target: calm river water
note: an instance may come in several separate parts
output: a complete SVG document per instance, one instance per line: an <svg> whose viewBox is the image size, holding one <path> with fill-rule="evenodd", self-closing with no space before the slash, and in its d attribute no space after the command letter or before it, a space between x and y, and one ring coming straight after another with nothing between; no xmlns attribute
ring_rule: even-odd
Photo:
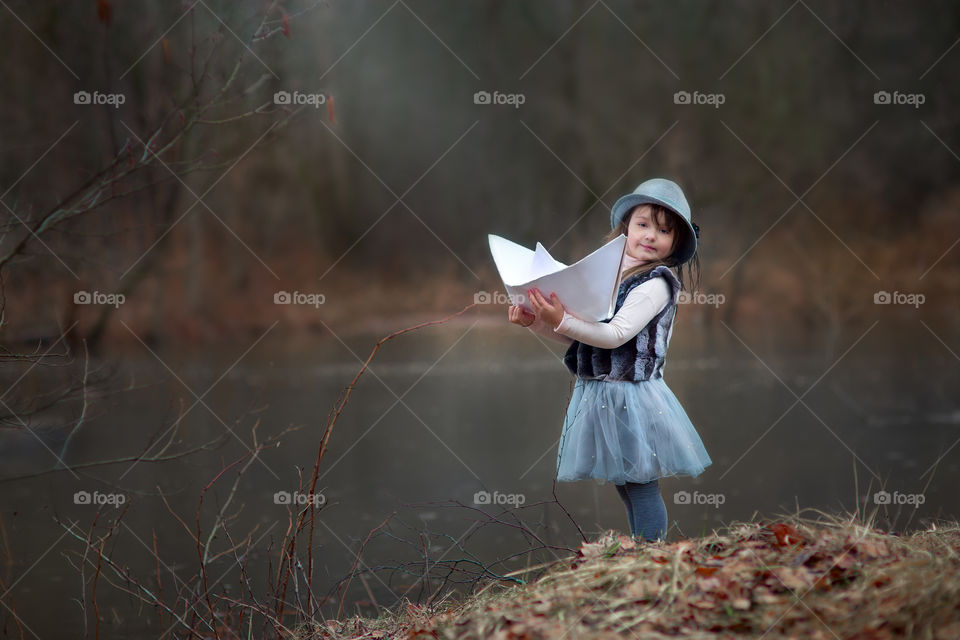
<svg viewBox="0 0 960 640"><path fill-rule="evenodd" d="M254 550L247 559L254 588L264 586L277 567L277 545L289 522L284 498L312 468L322 430L332 406L369 354L379 334L292 340L279 325L247 352L258 336L228 349L182 352L135 350L93 364L115 367L111 393L101 393L88 409L87 424L71 439L66 458L70 463L126 457L143 449L183 414L173 452L227 433L223 446L173 461L91 467L74 476L65 471L2 483L3 582L23 626L42 638L77 637L85 633L81 602L91 607L91 569L81 575L83 545L67 531L89 531L97 512L96 501L123 501L127 511L103 552L167 596L197 575L196 515L201 492L221 470L248 453L255 423L260 442L288 427L300 427L263 452L240 479L228 512L234 541L252 531ZM388 606L404 591L411 598L428 596L441 582L417 583L425 547L435 563L474 558L489 565L536 545L516 524L557 546L578 547L578 532L552 496L557 445L572 378L561 363L563 345L538 339L498 319L427 327L392 339L381 347L337 423L321 468L315 579L324 595L349 571L363 538L393 513L390 524L365 547L360 566L385 568L351 584L346 611L372 612L369 596ZM697 536L734 521L808 508L831 512L880 509L881 526L902 531L925 526L933 519L957 519L960 452L959 360L925 329L884 319L846 330L833 353L825 353L813 338L727 327L683 327L674 334L664 376L696 426L714 462L699 478L661 479L672 539ZM125 585L105 568L96 590L103 638L159 638L167 620L110 584ZM65 443L66 431L53 421L3 431L2 476L11 477L52 466ZM608 528L628 531L625 511L611 484L558 483L555 494L588 536ZM240 464L231 467L205 494L201 520L204 537L237 476ZM229 553L211 564L208 579L237 594L236 560ZM553 556L542 552L492 566L498 574ZM100 514L99 536L119 513L111 506ZM930 325L955 351L960 349L950 329ZM524 506L493 522L486 516L517 504ZM214 550L227 550L230 542L222 534L213 541ZM79 416L79 404L64 409L63 422ZM497 504L477 504L477 492L487 492ZM41 386L11 390L11 394L40 394ZM4 611L7 633L18 624ZM332 616L339 601L333 599L323 611ZM907 344L905 335L929 337Z"/></svg>

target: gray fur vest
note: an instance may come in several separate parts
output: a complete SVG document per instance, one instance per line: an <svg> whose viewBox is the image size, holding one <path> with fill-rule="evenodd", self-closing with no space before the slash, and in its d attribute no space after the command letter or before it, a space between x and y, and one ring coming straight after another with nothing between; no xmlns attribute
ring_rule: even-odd
<svg viewBox="0 0 960 640"><path fill-rule="evenodd" d="M633 288L654 277L664 276L672 293L666 305L635 337L628 340L621 346L611 349L599 348L574 340L564 356L564 363L571 372L578 377L591 379L635 381L662 378L667 348L670 340L678 296L681 286L679 280L669 267L661 265L644 274L630 276L619 285L615 306L615 313L620 310L628 294ZM609 318L600 322L610 322Z"/></svg>

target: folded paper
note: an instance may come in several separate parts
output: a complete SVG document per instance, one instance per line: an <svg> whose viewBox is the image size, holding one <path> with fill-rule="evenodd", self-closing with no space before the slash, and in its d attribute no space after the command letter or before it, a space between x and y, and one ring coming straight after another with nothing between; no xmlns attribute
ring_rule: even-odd
<svg viewBox="0 0 960 640"><path fill-rule="evenodd" d="M527 297L527 289L536 288L547 297L554 292L567 311L580 319L591 321L605 320L613 316L617 292L620 282L620 269L626 245L626 236L622 234L572 265L568 266L554 259L539 241L534 251L499 236L488 233L488 238L491 254L512 303L522 307L531 313L535 313Z"/></svg>

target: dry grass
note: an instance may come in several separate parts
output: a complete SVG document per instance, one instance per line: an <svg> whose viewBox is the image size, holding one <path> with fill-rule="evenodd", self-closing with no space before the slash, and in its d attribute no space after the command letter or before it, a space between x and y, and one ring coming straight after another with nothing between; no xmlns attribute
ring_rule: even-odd
<svg viewBox="0 0 960 640"><path fill-rule="evenodd" d="M629 537L609 531L593 542L583 544L576 556L513 574L529 576L530 582L520 586L491 585L462 601L448 601L426 608L405 601L392 612L377 619L353 618L329 622L304 634L310 639L411 638L597 638L605 637L792 638L876 640L899 637L943 640L960 638L960 523L952 523L905 536L885 533L855 518L832 516L817 511L814 519L791 514L769 521L735 522L702 538L635 545Z"/></svg>

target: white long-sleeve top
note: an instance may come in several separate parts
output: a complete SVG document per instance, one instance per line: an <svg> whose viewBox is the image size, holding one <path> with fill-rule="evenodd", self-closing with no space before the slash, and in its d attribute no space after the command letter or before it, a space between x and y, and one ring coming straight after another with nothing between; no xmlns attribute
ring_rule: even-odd
<svg viewBox="0 0 960 640"><path fill-rule="evenodd" d="M609 322L595 322L579 319L565 310L562 321L555 329L539 317L528 328L536 333L568 345L574 340L597 347L610 349L618 347L634 337L659 313L665 308L670 298L670 288L664 277L655 277L635 287L628 293L622 306Z"/></svg>

